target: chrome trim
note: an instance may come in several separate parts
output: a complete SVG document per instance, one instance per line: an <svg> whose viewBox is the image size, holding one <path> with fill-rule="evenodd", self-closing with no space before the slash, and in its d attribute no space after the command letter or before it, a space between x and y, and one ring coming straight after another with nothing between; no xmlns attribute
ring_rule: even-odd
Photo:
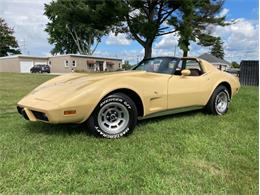
<svg viewBox="0 0 260 195"><path fill-rule="evenodd" d="M145 116L141 117L138 117L138 120L142 120L156 117L163 116L167 115L180 113L184 112L188 112L189 111L202 109L205 106L192 106L188 107L178 108L173 109L160 111L155 113L149 114Z"/></svg>

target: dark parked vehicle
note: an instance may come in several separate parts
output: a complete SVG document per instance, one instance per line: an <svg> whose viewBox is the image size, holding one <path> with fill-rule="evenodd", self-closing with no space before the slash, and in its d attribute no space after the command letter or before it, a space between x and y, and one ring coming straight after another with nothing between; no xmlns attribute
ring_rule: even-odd
<svg viewBox="0 0 260 195"><path fill-rule="evenodd" d="M45 73L43 72L47 73L50 73L50 67L47 65L41 64L37 64L39 65L34 65L30 70L31 73Z"/></svg>

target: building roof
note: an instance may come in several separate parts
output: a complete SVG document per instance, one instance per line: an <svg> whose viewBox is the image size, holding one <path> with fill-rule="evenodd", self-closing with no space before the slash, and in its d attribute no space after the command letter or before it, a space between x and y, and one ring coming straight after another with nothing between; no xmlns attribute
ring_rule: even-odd
<svg viewBox="0 0 260 195"><path fill-rule="evenodd" d="M225 60L218 58L217 57L213 55L208 53L205 53L197 57L203 59L213 64L222 65L227 65L227 66L231 65L231 63Z"/></svg>
<svg viewBox="0 0 260 195"><path fill-rule="evenodd" d="M98 59L103 59L106 60L104 59L112 60L121 61L123 60L118 58L104 57L94 56L88 55L74 54L61 54L63 55L49 56L50 57L62 57L66 56L75 57L87 58Z"/></svg>
<svg viewBox="0 0 260 195"><path fill-rule="evenodd" d="M48 57L46 56L47 57L41 56L37 56L23 55L12 55L10 56L0 57L0 59L5 59L20 58L31 58L42 59L46 59L47 61Z"/></svg>
<svg viewBox="0 0 260 195"><path fill-rule="evenodd" d="M14 55L2 57L0 57L0 59L4 59L21 58L28 58L33 59L31 58L40 59L44 59L48 60L49 58L56 57L65 57L63 56L78 57L85 58L100 59L109 60L122 61L122 59L107 57L101 57L88 55L72 54L62 54L64 55L48 56L39 56L23 55Z"/></svg>
<svg viewBox="0 0 260 195"><path fill-rule="evenodd" d="M240 63L240 67L242 64L242 66L246 65L244 66L259 66L259 60L242 60Z"/></svg>

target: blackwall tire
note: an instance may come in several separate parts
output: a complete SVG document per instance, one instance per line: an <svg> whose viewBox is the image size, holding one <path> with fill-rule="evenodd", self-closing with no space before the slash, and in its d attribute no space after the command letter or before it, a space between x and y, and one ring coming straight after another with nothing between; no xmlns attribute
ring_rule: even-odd
<svg viewBox="0 0 260 195"><path fill-rule="evenodd" d="M90 117L87 121L87 125L88 129L95 135L101 136L107 138L113 139L114 138L119 138L126 135L130 134L134 129L136 125L137 121L137 109L133 100L126 95L122 93L116 93L103 98L99 103Z"/></svg>
<svg viewBox="0 0 260 195"><path fill-rule="evenodd" d="M211 114L218 115L223 115L228 111L230 100L230 95L227 88L225 86L219 85L214 91L206 107L207 112Z"/></svg>

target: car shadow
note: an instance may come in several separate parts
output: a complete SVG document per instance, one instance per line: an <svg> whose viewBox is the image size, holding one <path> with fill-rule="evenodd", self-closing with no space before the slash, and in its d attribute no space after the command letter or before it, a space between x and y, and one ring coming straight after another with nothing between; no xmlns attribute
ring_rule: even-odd
<svg viewBox="0 0 260 195"><path fill-rule="evenodd" d="M68 135L82 134L83 133L87 135L91 136L91 134L87 129L85 124L51 124L40 122L36 122L30 123L32 122L27 122L25 125L26 129L33 133L39 133L51 135L59 134Z"/></svg>
<svg viewBox="0 0 260 195"><path fill-rule="evenodd" d="M40 133L50 135L56 135L60 134L67 135L85 134L88 136L93 136L89 130L87 128L85 123L79 124L51 124L40 122L26 122L25 127L28 130L32 133ZM193 116L199 113L203 113L203 111L201 110L195 110L197 111L192 111L181 113L174 114L163 116L147 119L139 120L136 126L140 129L139 130L143 128L141 127L151 123L156 123L171 119L176 119L186 117Z"/></svg>

